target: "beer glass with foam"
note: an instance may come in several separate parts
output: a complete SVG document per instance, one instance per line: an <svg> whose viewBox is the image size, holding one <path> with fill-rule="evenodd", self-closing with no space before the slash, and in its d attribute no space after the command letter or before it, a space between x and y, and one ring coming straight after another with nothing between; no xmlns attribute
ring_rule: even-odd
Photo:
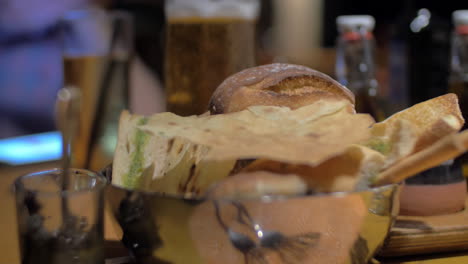
<svg viewBox="0 0 468 264"><path fill-rule="evenodd" d="M165 9L167 20L165 62L165 79L167 110L180 115L186 115L201 114L207 111L208 103L212 93L225 78L232 74L255 65L255 28L260 6L259 0L168 0Z"/></svg>

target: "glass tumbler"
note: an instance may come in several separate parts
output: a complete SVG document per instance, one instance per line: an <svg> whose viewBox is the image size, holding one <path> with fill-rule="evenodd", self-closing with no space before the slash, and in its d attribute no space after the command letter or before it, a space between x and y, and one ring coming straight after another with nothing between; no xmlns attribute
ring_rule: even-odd
<svg viewBox="0 0 468 264"><path fill-rule="evenodd" d="M80 169L69 169L69 187L65 190L61 191L62 170L58 169L36 172L19 177L14 183L18 221L21 260L22 264L104 264L103 237L103 222L104 188L107 182L105 178L91 171Z"/></svg>

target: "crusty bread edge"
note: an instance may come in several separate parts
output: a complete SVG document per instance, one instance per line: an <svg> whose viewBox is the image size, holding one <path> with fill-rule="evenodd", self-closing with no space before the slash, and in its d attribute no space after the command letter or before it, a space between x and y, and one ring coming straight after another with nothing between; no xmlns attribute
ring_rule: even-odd
<svg viewBox="0 0 468 264"><path fill-rule="evenodd" d="M127 110L123 110L119 118L118 135L117 143L114 154L114 158L112 172L112 184L122 186L123 184L123 175L128 167L129 165L129 159L126 147L128 135L130 131L129 131L132 127L130 123L132 119L132 115Z"/></svg>

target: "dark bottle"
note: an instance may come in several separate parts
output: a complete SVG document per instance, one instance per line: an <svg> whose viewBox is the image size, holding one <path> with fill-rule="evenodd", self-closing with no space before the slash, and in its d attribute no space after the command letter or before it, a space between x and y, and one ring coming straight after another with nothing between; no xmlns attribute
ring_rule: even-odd
<svg viewBox="0 0 468 264"><path fill-rule="evenodd" d="M453 13L453 21L455 27L452 34L451 61L449 84L449 91L458 94L460 105L464 118L468 118L468 10L458 10Z"/></svg>
<svg viewBox="0 0 468 264"><path fill-rule="evenodd" d="M375 48L375 41L372 33L375 23L373 16L363 15L351 15L349 16L339 16L336 21L339 33L337 44L336 76L339 82L349 88L356 95L356 111L359 113L367 113L372 115L376 120L381 121L386 117L378 96L378 83L375 77L375 64L374 60Z"/></svg>
<svg viewBox="0 0 468 264"><path fill-rule="evenodd" d="M459 103L464 118L467 120L468 116L468 10L458 10L453 13L453 17L454 29L452 34L451 57L451 62L449 82L449 91L458 95ZM466 154L459 158L459 159L463 167L464 175L468 176L468 156ZM463 129L467 128L466 122Z"/></svg>
<svg viewBox="0 0 468 264"><path fill-rule="evenodd" d="M448 3L446 7L439 2L431 2L413 1L415 16L409 21L407 34L408 76L411 104L418 103L446 93L448 88L450 65L450 20L447 20L447 11L450 7ZM464 208L466 196L466 182L462 172L460 158L453 161L449 161L412 177L406 180L400 195L400 213L406 215L438 215L458 212ZM458 75L451 74L450 83L455 82Z"/></svg>
<svg viewBox="0 0 468 264"><path fill-rule="evenodd" d="M450 32L450 19L447 18L446 9L439 3L415 0L411 8L412 18L408 21L407 28L407 71L410 105L431 99L446 93L447 89L449 70Z"/></svg>
<svg viewBox="0 0 468 264"><path fill-rule="evenodd" d="M409 107L409 94L408 71L408 61L407 57L408 53L408 42L407 29L412 17L414 8L413 5L413 1L405 1L403 9L399 13L395 22L391 27L391 38L389 44L389 54L388 58L389 70L389 96L388 100L390 101L390 114L403 110Z"/></svg>

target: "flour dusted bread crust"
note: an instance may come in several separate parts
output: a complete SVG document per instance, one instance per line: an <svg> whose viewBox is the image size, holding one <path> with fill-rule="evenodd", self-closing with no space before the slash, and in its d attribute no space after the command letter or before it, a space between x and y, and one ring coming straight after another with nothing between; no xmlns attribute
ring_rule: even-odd
<svg viewBox="0 0 468 264"><path fill-rule="evenodd" d="M284 106L294 109L311 104L319 100L339 100L344 98L354 105L355 100L352 92L327 75L304 66L280 63L275 63L251 68L244 70L229 77L218 87L212 96L209 105L210 114L220 114L241 111L251 106L257 105L274 106Z"/></svg>
<svg viewBox="0 0 468 264"><path fill-rule="evenodd" d="M383 121L374 125L372 129L372 133L375 138L387 139L391 138L398 126L402 126L401 133L412 133L412 137L405 137L411 140L394 140L405 146L412 146L406 154L415 153L432 145L437 141L451 134L457 133L463 126L465 122L459 107L457 95L453 94L447 94L422 102L395 114Z"/></svg>
<svg viewBox="0 0 468 264"><path fill-rule="evenodd" d="M426 138L422 139L420 144L424 147L424 143L428 141L432 143L430 138L433 137L439 138L445 136L449 133L458 132L462 127L464 123L464 119L460 110L457 95L450 93L417 104L403 111L397 113L386 119L385 121L381 122L381 125L391 126L396 122L403 119L409 121L420 129L422 134L426 134Z"/></svg>

